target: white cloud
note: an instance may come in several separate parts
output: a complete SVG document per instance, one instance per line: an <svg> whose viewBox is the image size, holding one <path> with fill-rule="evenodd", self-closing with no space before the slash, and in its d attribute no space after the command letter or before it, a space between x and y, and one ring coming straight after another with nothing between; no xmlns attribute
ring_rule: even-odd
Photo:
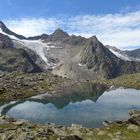
<svg viewBox="0 0 140 140"><path fill-rule="evenodd" d="M28 19L24 18L22 19L14 20L10 20L6 21L6 24L10 29L19 34L21 34L25 36L32 36L39 35L43 33L47 33L52 31L56 29L58 26L58 21L55 19L54 18L48 19L41 18L37 19Z"/></svg>
<svg viewBox="0 0 140 140"><path fill-rule="evenodd" d="M37 35L43 33L50 33L54 31L58 27L63 29L68 32L68 33L73 34L81 35L87 37L94 35L96 35L99 39L99 40L105 44L113 45L118 47L122 49L129 48L130 50L132 46L133 47L140 46L140 11L137 11L133 12L115 14L97 15L84 15L72 17L52 18L44 19L46 18L32 19L26 19L12 20L6 21L7 25L14 31L20 34L22 34L26 36L30 36Z"/></svg>

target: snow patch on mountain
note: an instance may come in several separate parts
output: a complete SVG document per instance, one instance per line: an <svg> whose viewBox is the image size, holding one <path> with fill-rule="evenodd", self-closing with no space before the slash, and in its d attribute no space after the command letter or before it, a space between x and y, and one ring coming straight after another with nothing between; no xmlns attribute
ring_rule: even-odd
<svg viewBox="0 0 140 140"><path fill-rule="evenodd" d="M48 66L52 65L49 63L48 62L47 57L45 55L46 43L44 43L39 40L27 41L29 40L24 40L20 41L22 42L24 46L32 50L42 58Z"/></svg>
<svg viewBox="0 0 140 140"><path fill-rule="evenodd" d="M45 43L40 40L22 40L12 35L10 35L2 31L1 27L0 29L0 33L9 37L13 40L15 40L22 44L22 46L28 48L33 51L42 58L42 59L46 64L46 65L50 67L54 67L54 64L53 63L49 63L47 58L45 54L45 50L49 50L48 51L53 48L60 48L52 45L51 46L51 42L47 43Z"/></svg>
<svg viewBox="0 0 140 140"><path fill-rule="evenodd" d="M52 47L50 43L48 46L48 43L43 42L40 40L18 40L18 42L22 44L22 47L25 47L33 51L38 55L41 57L39 58L43 58L42 59L46 64L48 68L52 68L53 69L54 68L56 64L51 62L52 63L49 62L45 53L45 52L50 50L51 49L56 48L60 48L52 45Z"/></svg>
<svg viewBox="0 0 140 140"><path fill-rule="evenodd" d="M118 52L111 49L109 49L111 52L119 58L126 61L132 61L130 58Z"/></svg>

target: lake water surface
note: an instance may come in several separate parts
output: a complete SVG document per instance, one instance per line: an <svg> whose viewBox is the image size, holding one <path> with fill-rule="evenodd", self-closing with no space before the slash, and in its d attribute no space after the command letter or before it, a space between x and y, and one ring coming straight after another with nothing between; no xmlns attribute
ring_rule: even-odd
<svg viewBox="0 0 140 140"><path fill-rule="evenodd" d="M56 96L50 96L46 95L36 96L28 99L15 102L3 107L1 113L17 119L25 119L35 123L39 123L43 124L50 123L54 123L60 125L65 125L67 126L73 124L80 124L86 127L98 127L102 126L102 122L105 120L110 120L110 121L126 119L129 117L128 112L129 110L134 109L140 109L140 90L130 89L124 89L120 88L112 90L104 91L107 89L102 88L99 86L88 85L85 89L85 84L84 86L80 86L80 88L75 90L63 91L67 93L65 94L59 94Z"/></svg>

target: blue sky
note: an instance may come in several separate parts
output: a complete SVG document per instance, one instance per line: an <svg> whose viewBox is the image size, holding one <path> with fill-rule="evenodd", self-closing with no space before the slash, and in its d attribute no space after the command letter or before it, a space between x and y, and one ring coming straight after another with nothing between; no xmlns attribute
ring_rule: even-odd
<svg viewBox="0 0 140 140"><path fill-rule="evenodd" d="M17 33L22 34L26 36L30 36L37 35L43 33L51 33L57 28L61 28L71 34L81 35L87 37L94 35L96 35L104 44L108 44L113 45L119 47L123 49L128 48L128 49L137 48L140 46L140 0L0 0L0 20L3 20L8 27Z"/></svg>
<svg viewBox="0 0 140 140"><path fill-rule="evenodd" d="M43 17L51 17L65 15L71 15L75 16L75 15L94 14L99 14L116 13L128 8L129 7L138 7L136 6L140 5L140 1L138 0L0 0L0 17L1 19L14 18L32 17L36 18Z"/></svg>

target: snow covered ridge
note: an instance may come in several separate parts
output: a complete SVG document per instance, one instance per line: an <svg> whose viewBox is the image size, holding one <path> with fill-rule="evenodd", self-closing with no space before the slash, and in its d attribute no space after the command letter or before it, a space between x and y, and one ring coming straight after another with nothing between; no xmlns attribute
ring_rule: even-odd
<svg viewBox="0 0 140 140"><path fill-rule="evenodd" d="M22 47L25 47L33 51L42 58L42 59L46 64L48 67L52 67L53 68L55 64L51 63L49 63L47 58L45 54L45 50L49 50L48 51L53 48L61 48L59 47L53 46L52 47L51 42L47 43L45 43L40 40L22 40L12 35L10 35L2 31L1 27L0 29L0 33L2 33L2 34L7 36L11 38L11 39L16 41L22 44Z"/></svg>
<svg viewBox="0 0 140 140"><path fill-rule="evenodd" d="M123 55L120 53L111 49L109 49L111 52L119 58L126 61L132 61L130 58L124 55Z"/></svg>
<svg viewBox="0 0 140 140"><path fill-rule="evenodd" d="M115 51L111 49L109 49L111 52L119 58L126 61L140 61L140 59L135 59L137 58L130 57L125 54L120 53L117 51Z"/></svg>
<svg viewBox="0 0 140 140"><path fill-rule="evenodd" d="M19 39L12 35L10 35L2 31L1 27L0 29L0 33L3 33L1 34L6 35L12 39L19 40Z"/></svg>

